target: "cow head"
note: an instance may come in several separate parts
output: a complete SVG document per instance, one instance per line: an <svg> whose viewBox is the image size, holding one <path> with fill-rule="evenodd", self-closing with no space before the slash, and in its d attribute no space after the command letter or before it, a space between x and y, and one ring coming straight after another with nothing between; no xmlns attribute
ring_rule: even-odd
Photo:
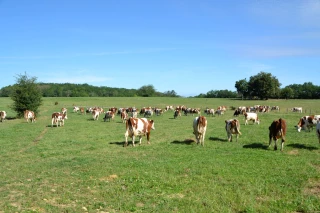
<svg viewBox="0 0 320 213"><path fill-rule="evenodd" d="M302 128L303 125L304 127L305 123L305 118L304 120L305 117L302 118L301 117L298 123L295 127L297 128L298 132L300 132Z"/></svg>
<svg viewBox="0 0 320 213"><path fill-rule="evenodd" d="M154 130L155 130L154 124L154 120L149 120L148 122L151 129Z"/></svg>

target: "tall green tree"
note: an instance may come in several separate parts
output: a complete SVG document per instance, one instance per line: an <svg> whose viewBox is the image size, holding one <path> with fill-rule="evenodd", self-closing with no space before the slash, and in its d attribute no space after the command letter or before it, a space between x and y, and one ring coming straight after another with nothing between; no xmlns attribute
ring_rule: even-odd
<svg viewBox="0 0 320 213"><path fill-rule="evenodd" d="M237 90L238 94L240 94L242 98L243 101L244 97L247 97L248 93L248 83L246 79L246 78L238 81L236 81L235 86L235 87Z"/></svg>
<svg viewBox="0 0 320 213"><path fill-rule="evenodd" d="M35 112L35 114L38 114L39 110L39 108L42 104L42 94L40 89L37 83L36 82L37 78L35 77L28 77L26 73L23 75L21 74L16 77L16 83L13 87L11 95L11 99L13 100L13 104L11 106L12 109L17 112L17 116L19 117L23 117L23 112L26 110L30 110Z"/></svg>
<svg viewBox="0 0 320 213"><path fill-rule="evenodd" d="M140 87L138 90L138 95L144 97L151 97L155 96L156 91L153 85L147 85Z"/></svg>
<svg viewBox="0 0 320 213"><path fill-rule="evenodd" d="M294 97L294 92L292 88L291 90L291 88L287 86L288 87L286 87L282 89L281 90L281 97L286 99L290 99Z"/></svg>
<svg viewBox="0 0 320 213"><path fill-rule="evenodd" d="M251 97L257 97L261 99L261 100L279 96L280 87L281 85L276 77L271 75L271 73L261 72L254 76L251 76L248 85L248 89Z"/></svg>

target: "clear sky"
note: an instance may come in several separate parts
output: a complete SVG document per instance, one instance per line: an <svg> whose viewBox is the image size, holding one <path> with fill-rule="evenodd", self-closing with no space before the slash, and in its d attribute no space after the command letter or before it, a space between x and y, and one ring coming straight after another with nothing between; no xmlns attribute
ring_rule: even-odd
<svg viewBox="0 0 320 213"><path fill-rule="evenodd" d="M234 86L236 81L255 75L262 71L270 73L278 78L283 87L292 84L301 84L311 82L316 85L320 85L320 0L89 0L0 0L0 73L1 71L0 88L14 84L18 75L27 73L29 77L37 77L37 82L62 83L86 83L90 85L134 89L138 89L142 86L152 84L157 91L162 92L174 90L179 96L191 96L210 91L226 89L236 91Z"/></svg>

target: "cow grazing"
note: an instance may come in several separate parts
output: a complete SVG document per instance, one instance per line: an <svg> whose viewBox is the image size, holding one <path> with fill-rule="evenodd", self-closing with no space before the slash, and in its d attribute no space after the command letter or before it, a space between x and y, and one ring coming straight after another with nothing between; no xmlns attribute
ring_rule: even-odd
<svg viewBox="0 0 320 213"><path fill-rule="evenodd" d="M203 147L204 146L205 132L206 134L207 125L207 121L206 117L202 116L198 116L200 117L196 117L193 121L193 135L194 133L197 141L197 145L198 144L200 143Z"/></svg>
<svg viewBox="0 0 320 213"><path fill-rule="evenodd" d="M128 144L128 137L131 137L132 139L132 145L135 146L134 140L135 142L135 137L138 136L139 138L139 145L141 145L142 137L146 135L147 137L147 143L150 144L150 136L151 130L153 130L155 129L153 120L148 120L145 118L134 118L130 117L130 118L126 120L126 127L125 138L125 142L124 146L127 146Z"/></svg>
<svg viewBox="0 0 320 213"><path fill-rule="evenodd" d="M67 114L65 113L58 112L54 112L52 115L52 123L51 127L55 126L53 125L55 124L58 128L59 124L61 126L59 127L64 126L64 120L67 119Z"/></svg>
<svg viewBox="0 0 320 213"><path fill-rule="evenodd" d="M312 128L317 125L318 120L320 117L320 115L312 115L308 116L305 116L300 118L298 124L295 126L300 133L301 129L308 130L310 133L310 129L314 129Z"/></svg>
<svg viewBox="0 0 320 213"><path fill-rule="evenodd" d="M77 112L81 109L77 106L74 106L73 108L73 112Z"/></svg>
<svg viewBox="0 0 320 213"><path fill-rule="evenodd" d="M290 110L293 112L297 112L302 113L302 107L294 107Z"/></svg>
<svg viewBox="0 0 320 213"><path fill-rule="evenodd" d="M256 113L252 113L246 112L245 114L244 112L245 120L245 125L247 125L250 120L254 122L252 123L256 123L259 124L260 122L259 118L258 120L258 115Z"/></svg>
<svg viewBox="0 0 320 213"><path fill-rule="evenodd" d="M151 117L153 114L153 110L151 109L146 109L144 112L144 117Z"/></svg>
<svg viewBox="0 0 320 213"><path fill-rule="evenodd" d="M240 124L238 120L236 119L231 119L229 120L225 120L226 125L225 128L227 133L228 141L231 142L232 142L232 135L235 134L236 136L236 142L238 142L238 138L240 134L241 136L240 128Z"/></svg>
<svg viewBox="0 0 320 213"><path fill-rule="evenodd" d="M206 112L207 116L208 115L214 116L215 112L215 110L213 109L207 109Z"/></svg>
<svg viewBox="0 0 320 213"><path fill-rule="evenodd" d="M34 112L29 110L25 110L24 113L24 117L29 124L29 120L31 120L32 123L36 121L35 113Z"/></svg>
<svg viewBox="0 0 320 213"><path fill-rule="evenodd" d="M127 115L126 111L122 111L120 115L121 117L122 122L125 123L128 117L128 113Z"/></svg>
<svg viewBox="0 0 320 213"><path fill-rule="evenodd" d="M155 114L158 116L163 114L163 110L159 108L156 108L155 110Z"/></svg>
<svg viewBox="0 0 320 213"><path fill-rule="evenodd" d="M93 120L98 120L100 114L103 113L104 110L103 109L98 107L99 108L93 108L92 114L93 118Z"/></svg>
<svg viewBox="0 0 320 213"><path fill-rule="evenodd" d="M105 123L108 119L109 123L111 120L114 121L115 114L116 113L112 111L107 111L105 114L104 121Z"/></svg>
<svg viewBox="0 0 320 213"><path fill-rule="evenodd" d="M174 119L175 119L179 116L181 116L181 114L180 110L175 110L174 113Z"/></svg>
<svg viewBox="0 0 320 213"><path fill-rule="evenodd" d="M271 111L278 111L279 112L280 111L280 107L278 106L272 106L271 109Z"/></svg>
<svg viewBox="0 0 320 213"><path fill-rule="evenodd" d="M174 108L171 104L171 106L166 106L164 111L173 110L174 110Z"/></svg>
<svg viewBox="0 0 320 213"><path fill-rule="evenodd" d="M319 142L320 144L320 119L318 119L316 129L316 133L318 137Z"/></svg>
<svg viewBox="0 0 320 213"><path fill-rule="evenodd" d="M283 151L283 147L285 140L287 127L286 126L286 122L285 120L280 118L279 120L274 120L271 124L269 128L269 148L271 145L273 139L275 144L274 146L274 150L277 150L277 141L280 137L282 139L281 146L281 151Z"/></svg>
<svg viewBox="0 0 320 213"><path fill-rule="evenodd" d="M0 121L3 122L5 120L6 116L6 112L4 111L0 111Z"/></svg>

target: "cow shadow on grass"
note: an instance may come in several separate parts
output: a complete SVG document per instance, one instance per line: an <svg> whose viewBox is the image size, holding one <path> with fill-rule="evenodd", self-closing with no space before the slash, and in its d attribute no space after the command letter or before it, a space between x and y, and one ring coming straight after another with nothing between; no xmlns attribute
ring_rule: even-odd
<svg viewBox="0 0 320 213"><path fill-rule="evenodd" d="M243 146L243 148L252 149L268 149L268 145L267 145L260 143L251 143L253 144L248 144Z"/></svg>
<svg viewBox="0 0 320 213"><path fill-rule="evenodd" d="M228 142L228 140L224 138L224 139L216 137L209 137L209 140L213 141L224 142Z"/></svg>
<svg viewBox="0 0 320 213"><path fill-rule="evenodd" d="M18 118L14 117L8 117L8 116L4 119L7 120L14 120Z"/></svg>
<svg viewBox="0 0 320 213"><path fill-rule="evenodd" d="M121 146L124 146L125 142L110 142L109 144ZM131 143L130 143L131 145L133 144ZM128 144L129 146L129 143Z"/></svg>
<svg viewBox="0 0 320 213"><path fill-rule="evenodd" d="M172 144L187 145L191 145L192 143L196 143L195 140L191 139L186 139L181 141L177 140L171 142Z"/></svg>
<svg viewBox="0 0 320 213"><path fill-rule="evenodd" d="M293 144L289 144L286 146L299 149L305 149L310 151L314 150L318 150L318 148L313 146L307 146L303 144L297 143Z"/></svg>

